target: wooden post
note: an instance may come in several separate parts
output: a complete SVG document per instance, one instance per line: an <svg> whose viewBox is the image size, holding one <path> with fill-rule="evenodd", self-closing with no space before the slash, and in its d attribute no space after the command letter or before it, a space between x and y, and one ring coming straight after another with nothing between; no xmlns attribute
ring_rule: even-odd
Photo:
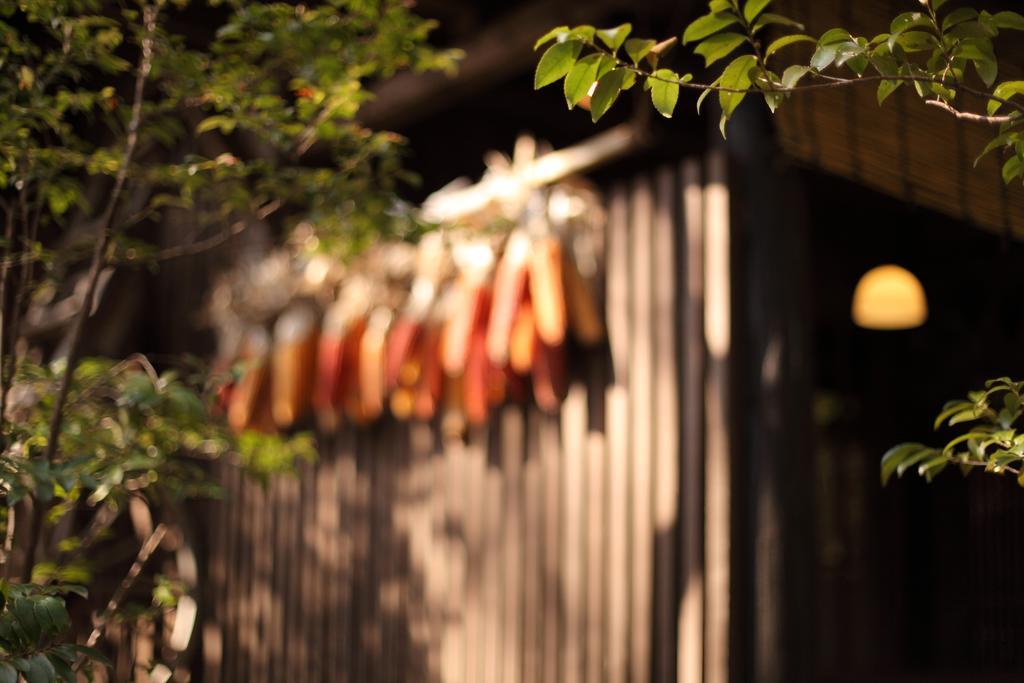
<svg viewBox="0 0 1024 683"><path fill-rule="evenodd" d="M700 160L690 159L683 163L680 182L683 201L684 242L681 248L685 281L678 303L681 308L682 332L681 449L682 458L681 469L681 570L679 576L682 592L679 614L677 680L681 683L702 683L704 666L704 554L703 549L704 527L704 385L705 345L703 336L704 322L704 215Z"/></svg>
<svg viewBox="0 0 1024 683"><path fill-rule="evenodd" d="M801 610L811 604L806 553L811 546L810 502L812 485L808 440L810 432L810 381L807 342L809 317L804 279L806 242L802 232L801 202L792 200L793 182L781 170L770 124L752 110L735 117L729 137L733 172L730 184L735 196L733 221L743 267L734 279L740 304L737 324L743 344L735 350L743 373L736 385L743 395L744 412L736 452L742 454L742 469L737 469L732 488L745 502L742 529L745 616L744 649L749 651L749 677L765 683L796 683L809 679L808 619Z"/></svg>
<svg viewBox="0 0 1024 683"><path fill-rule="evenodd" d="M705 249L704 253L705 305L704 333L708 353L705 386L705 574L706 586L705 683L730 683L731 539L732 519L731 515L732 475L730 458L731 450L729 405L731 397L729 388L732 326L729 191L727 183L727 163L724 151L716 149L707 159L707 180L704 191Z"/></svg>

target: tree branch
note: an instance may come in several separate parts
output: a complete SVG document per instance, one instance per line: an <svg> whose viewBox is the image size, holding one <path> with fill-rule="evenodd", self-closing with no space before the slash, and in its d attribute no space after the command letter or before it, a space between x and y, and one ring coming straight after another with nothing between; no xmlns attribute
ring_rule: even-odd
<svg viewBox="0 0 1024 683"><path fill-rule="evenodd" d="M80 344L85 322L91 313L96 288L105 260L105 252L110 240L110 226L127 178L128 170L138 142L142 113L144 89L152 67L154 38L159 7L148 4L143 11L143 33L140 47L141 53L135 79L133 100L122 159L108 202L98 222L99 233L97 237L87 277L87 286L82 307L72 324L65 369L54 403L49 429L49 436L43 458L52 463L58 450L63 413L80 351ZM32 567L39 534L38 529L29 539L26 558L29 571ZM41 504L36 514L42 515Z"/></svg>
<svg viewBox="0 0 1024 683"><path fill-rule="evenodd" d="M224 243L233 237L245 231L249 225L249 220L240 220L231 224L229 230L191 244L175 246L162 250L156 254L155 259L159 261L169 260L182 257L195 255L216 247ZM255 214L256 220L263 220L282 207L284 203L280 200L272 200L258 209Z"/></svg>
<svg viewBox="0 0 1024 683"><path fill-rule="evenodd" d="M959 110L942 100L936 99L927 99L924 104L942 109L953 115L956 119L993 125L999 125L1013 121L1016 117L1009 115L991 116L972 113Z"/></svg>
<svg viewBox="0 0 1024 683"><path fill-rule="evenodd" d="M156 26L157 8L150 4L143 11L145 32L141 44L141 56L136 75L134 96L122 161L107 205L99 220L99 233L92 255L83 305L73 323L65 371L55 400L45 457L52 461L57 451L63 410L78 357L82 330L92 308L96 287L104 262L104 256L109 240L109 230L117 204L126 182L128 169L138 141L144 87L152 67L153 37Z"/></svg>
<svg viewBox="0 0 1024 683"><path fill-rule="evenodd" d="M102 613L96 618L94 626L86 642L86 646L91 647L95 646L102 634L102 630L112 615L116 611L127 592L132 586L141 572L143 567L152 554L156 550L166 534L167 526L160 522L140 548L136 558L118 587L108 602ZM73 669L77 671L85 661L85 656L80 656Z"/></svg>

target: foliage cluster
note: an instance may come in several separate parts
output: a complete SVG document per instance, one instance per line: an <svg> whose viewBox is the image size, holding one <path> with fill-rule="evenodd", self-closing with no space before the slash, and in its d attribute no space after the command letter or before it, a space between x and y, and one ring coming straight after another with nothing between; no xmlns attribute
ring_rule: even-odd
<svg viewBox="0 0 1024 683"><path fill-rule="evenodd" d="M401 70L452 69L456 55L431 48L426 39L434 24L417 16L402 0L331 0L315 3L180 0L0 0L0 373L0 566L5 577L21 577L0 587L0 683L21 676L32 683L64 676L96 653L74 644L64 597L74 601L93 577L89 556L133 498L157 509L165 501L215 493L205 462L231 452L258 477L285 471L314 452L311 438L229 433L214 414L216 389L204 374L155 368L140 355L122 361L80 358L84 327L98 300L100 274L113 268L150 267L221 245L256 223L271 220L286 228L302 223L315 225L319 247L344 256L380 234L417 228L396 208L395 187L410 178L403 170L399 135L365 128L355 116L375 83ZM29 308L61 300L75 304L60 351L44 362L53 342L29 338L25 321ZM171 211L189 228L177 247L159 248L152 227ZM175 596L167 581L155 580L153 605L168 606Z"/></svg>
<svg viewBox="0 0 1024 683"><path fill-rule="evenodd" d="M664 54L676 41L675 36L663 41L632 36L630 23L602 30L592 26L556 27L536 41L536 49L553 42L539 58L535 74L536 89L561 81L569 108L587 100L594 122L601 118L622 94L639 83L648 93L655 109L668 118L675 112L681 90L696 90L698 112L709 94L717 94L722 135L736 108L750 95L759 95L773 112L796 91L839 87L875 82L880 105L900 87L912 87L925 104L939 108L960 119L988 123L999 130L981 155L1000 149L1007 154L1002 173L1005 183L1024 176L1024 81L1000 81L995 39L1007 31L1024 31L1024 16L1014 11L987 12L968 7L946 8L947 0L921 0L922 10L901 13L892 20L888 31L870 37L855 35L845 28L833 28L816 37L806 34L800 22L770 11L771 0L709 0L706 14L691 22L679 39L704 59L705 67L726 63L707 83L660 65ZM801 43L812 47L806 60L796 61L782 59Z"/></svg>

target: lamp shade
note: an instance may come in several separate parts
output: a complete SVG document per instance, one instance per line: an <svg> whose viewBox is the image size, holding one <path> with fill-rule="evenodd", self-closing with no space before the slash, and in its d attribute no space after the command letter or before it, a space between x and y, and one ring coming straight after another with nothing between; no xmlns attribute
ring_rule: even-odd
<svg viewBox="0 0 1024 683"><path fill-rule="evenodd" d="M928 308L925 292L921 283L911 272L897 265L887 264L873 268L863 275L855 288L852 306L852 316L854 323L863 328L881 330L898 330L919 327L928 319Z"/></svg>

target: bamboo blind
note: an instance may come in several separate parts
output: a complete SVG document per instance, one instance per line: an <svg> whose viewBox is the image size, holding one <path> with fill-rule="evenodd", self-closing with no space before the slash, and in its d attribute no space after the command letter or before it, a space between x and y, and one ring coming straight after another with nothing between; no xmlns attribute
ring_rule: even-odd
<svg viewBox="0 0 1024 683"><path fill-rule="evenodd" d="M901 87L880 107L876 99L876 82L845 88L796 93L778 112L777 121L780 141L785 151L799 160L888 194L1002 234L1024 237L1024 193L1018 183L1004 188L1000 175L1002 160L999 153L991 153L974 168L973 161L997 131L996 127L959 121L947 113L925 105L909 87ZM915 10L916 3L885 0L864 0L860 2L814 2L810 0L779 0L779 10L804 22L810 34L817 35L834 26L848 27L853 33L871 36L888 31L889 22L898 12ZM1005 68L999 80L1021 78L1021 46L1011 33L997 38L997 51ZM969 101L970 108L984 110L984 102Z"/></svg>

